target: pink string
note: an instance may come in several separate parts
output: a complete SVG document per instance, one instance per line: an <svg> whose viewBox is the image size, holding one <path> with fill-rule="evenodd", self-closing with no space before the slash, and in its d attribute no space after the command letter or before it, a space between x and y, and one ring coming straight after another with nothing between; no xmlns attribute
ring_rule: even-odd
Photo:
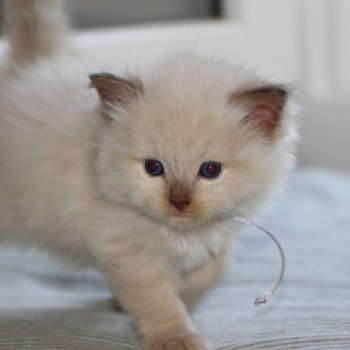
<svg viewBox="0 0 350 350"><path fill-rule="evenodd" d="M281 267L280 272L278 278L272 288L268 291L263 291L263 296L255 298L254 305L258 306L262 304L266 304L267 300L271 298L274 294L278 288L283 278L285 269L285 255L282 247L279 242L274 236L273 234L258 224L254 222L243 217L241 217L230 215L230 219L231 218L236 221L244 224L251 225L266 233L274 242L276 245L279 251L281 259Z"/></svg>

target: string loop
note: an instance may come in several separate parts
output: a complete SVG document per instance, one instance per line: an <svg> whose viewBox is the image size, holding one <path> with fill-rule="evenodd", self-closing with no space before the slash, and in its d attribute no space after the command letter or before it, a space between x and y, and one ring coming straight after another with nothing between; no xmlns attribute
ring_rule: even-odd
<svg viewBox="0 0 350 350"><path fill-rule="evenodd" d="M262 304L266 304L268 300L274 295L280 284L284 276L285 268L285 255L282 247L279 242L272 233L260 225L254 222L243 217L238 216L230 215L230 218L236 221L244 224L253 226L267 234L275 243L279 251L281 259L281 263L280 272L278 277L275 283L272 288L268 291L262 291L263 295L255 299L254 304L257 306Z"/></svg>

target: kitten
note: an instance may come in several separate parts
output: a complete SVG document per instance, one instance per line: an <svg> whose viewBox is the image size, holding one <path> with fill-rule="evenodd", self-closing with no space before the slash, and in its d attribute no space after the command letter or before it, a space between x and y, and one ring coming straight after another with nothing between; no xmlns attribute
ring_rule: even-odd
<svg viewBox="0 0 350 350"><path fill-rule="evenodd" d="M227 218L228 214L252 215L270 192L280 183L294 163L292 145L295 133L294 124L288 108L288 93L285 88L260 79L255 73L241 67L187 53L171 56L133 75L89 70L68 55L64 37L64 20L62 16L62 2L58 0L11 0L6 2L6 27L10 49L7 62L1 69L0 105L0 231L3 240L17 244L34 244L79 262L95 265L105 273L116 296L122 305L134 318L149 350L164 349L211 349L209 342L195 331L188 313L206 291L218 281L224 270L233 235L239 227Z"/></svg>

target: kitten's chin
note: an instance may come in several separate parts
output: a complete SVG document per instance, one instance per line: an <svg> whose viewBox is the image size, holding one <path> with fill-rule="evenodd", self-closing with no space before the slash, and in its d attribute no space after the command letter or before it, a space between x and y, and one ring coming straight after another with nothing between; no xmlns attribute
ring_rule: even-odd
<svg viewBox="0 0 350 350"><path fill-rule="evenodd" d="M148 218L151 218L162 225L168 226L171 229L177 231L189 231L199 227L200 226L206 226L205 222L201 219L187 212L179 212L175 213L151 216L148 215Z"/></svg>
<svg viewBox="0 0 350 350"><path fill-rule="evenodd" d="M157 223L162 226L166 226L173 230L181 232L196 230L206 228L215 224L222 221L224 216L216 214L210 216L209 213L203 213L195 212L188 210L181 211L171 210L153 210L143 211L144 207L139 207L140 211L145 215L147 219Z"/></svg>
<svg viewBox="0 0 350 350"><path fill-rule="evenodd" d="M186 212L179 212L168 216L165 220L167 225L171 228L180 231L189 231L210 226L219 220L215 218L205 218L201 216L196 216L190 213Z"/></svg>
<svg viewBox="0 0 350 350"><path fill-rule="evenodd" d="M192 218L184 216L172 216L174 217L170 217L165 220L168 227L179 231L188 231L193 229L199 226L201 222L197 220L193 220Z"/></svg>

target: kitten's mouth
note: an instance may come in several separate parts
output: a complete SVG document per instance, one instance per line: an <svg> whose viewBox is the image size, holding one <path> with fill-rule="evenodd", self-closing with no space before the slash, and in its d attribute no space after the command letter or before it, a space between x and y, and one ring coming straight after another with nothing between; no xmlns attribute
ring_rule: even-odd
<svg viewBox="0 0 350 350"><path fill-rule="evenodd" d="M193 229L196 227L205 225L206 226L218 221L212 216L207 214L198 208L187 208L180 210L169 206L165 209L163 206L162 210L156 210L152 214L156 215L148 215L151 213L147 213L147 217L153 218L160 223L164 225L164 224L176 230L185 231Z"/></svg>
<svg viewBox="0 0 350 350"><path fill-rule="evenodd" d="M173 216L180 219L188 219L192 216L191 215L189 212L183 211L178 211L176 212L175 212Z"/></svg>
<svg viewBox="0 0 350 350"><path fill-rule="evenodd" d="M190 211L186 210L172 210L168 215L168 220L174 224L174 222L177 226L177 224L181 226L185 225L185 226L189 224L189 223L193 223L194 219L195 219L193 214Z"/></svg>
<svg viewBox="0 0 350 350"><path fill-rule="evenodd" d="M219 221L220 219L219 217L215 217L210 216L210 217L207 216L205 217L201 215L195 215L198 213L194 213L188 210L182 211L176 211L172 210L168 212L165 220L168 226L174 229L181 231L186 231L198 228L199 227L207 227Z"/></svg>

